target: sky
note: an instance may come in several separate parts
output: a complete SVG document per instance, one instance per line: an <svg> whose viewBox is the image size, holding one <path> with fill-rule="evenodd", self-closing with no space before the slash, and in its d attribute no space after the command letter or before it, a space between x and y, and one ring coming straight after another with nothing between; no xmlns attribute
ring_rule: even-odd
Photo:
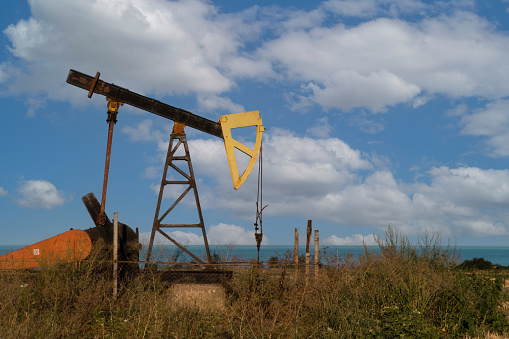
<svg viewBox="0 0 509 339"><path fill-rule="evenodd" d="M508 245L509 232L509 1L340 0L316 1L94 0L2 1L0 15L0 245L28 245L74 228L85 229L94 226L80 198L89 192L101 197L107 136L106 103L104 96L87 97L87 92L65 83L70 68L93 76L101 71L101 79L213 120L225 114L259 110L266 130L263 139L263 244L293 244L294 228L300 228L301 242L309 219L320 233L321 245L346 245L373 244L373 234L382 234L389 224L412 239L427 233L440 235L442 241L465 246ZM173 122L126 105L120 108L114 131L106 207L110 219L116 211L120 221L139 230L144 240L150 235L167 148ZM239 190L234 191L222 140L188 127L186 131L210 244L253 244L257 191L256 170ZM185 198L170 218L179 222L194 223L197 217L193 199ZM198 232L182 229L170 233L185 245L203 244ZM169 192L163 201L169 207L176 193ZM249 132L242 139L249 145Z"/></svg>

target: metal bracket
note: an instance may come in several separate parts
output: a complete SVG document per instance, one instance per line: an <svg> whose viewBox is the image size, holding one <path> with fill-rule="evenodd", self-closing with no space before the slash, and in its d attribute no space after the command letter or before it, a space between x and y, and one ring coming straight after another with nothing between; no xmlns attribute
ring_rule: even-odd
<svg viewBox="0 0 509 339"><path fill-rule="evenodd" d="M98 81L100 76L100 72L97 72L92 84L89 91L88 98L91 98L93 94Z"/></svg>

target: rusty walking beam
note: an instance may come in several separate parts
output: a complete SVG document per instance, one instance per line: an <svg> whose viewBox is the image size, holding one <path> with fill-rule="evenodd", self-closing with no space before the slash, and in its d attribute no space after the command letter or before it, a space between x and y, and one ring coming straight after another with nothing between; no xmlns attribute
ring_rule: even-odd
<svg viewBox="0 0 509 339"><path fill-rule="evenodd" d="M75 70L70 69L66 82L70 84L88 91L90 96L94 93L103 95L116 101L124 103L191 127L215 136L219 138L223 138L222 126L217 122L212 121L194 114L190 112L161 102L133 92L119 86L105 82L99 79L97 75L93 77Z"/></svg>

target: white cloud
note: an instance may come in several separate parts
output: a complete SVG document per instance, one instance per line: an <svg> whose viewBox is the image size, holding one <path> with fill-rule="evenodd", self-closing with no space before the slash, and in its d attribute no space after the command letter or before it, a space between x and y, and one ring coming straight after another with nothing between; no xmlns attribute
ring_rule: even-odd
<svg viewBox="0 0 509 339"><path fill-rule="evenodd" d="M184 232L179 230L175 231L169 231L165 230L168 235L169 236L184 246L191 245L204 245L203 237L191 232ZM155 245L172 245L174 244L162 235L156 231L154 242ZM145 232L140 234L140 241L144 246L148 246L150 241L151 232Z"/></svg>
<svg viewBox="0 0 509 339"><path fill-rule="evenodd" d="M414 98L412 105L413 108L417 108L425 104L432 99L432 96L426 95L421 95L423 96L418 96Z"/></svg>
<svg viewBox="0 0 509 339"><path fill-rule="evenodd" d="M1 63L0 80L9 78L10 90L14 92L45 92L49 97L63 100L84 101L82 93L63 82L63 76L71 67L93 75L99 69L105 78L137 91L147 91L162 94L197 93L203 109L220 109L232 112L242 107L223 95L234 88L237 79L250 78L264 82L268 79L289 86L303 87L303 93L295 94L294 108L315 103L327 108L351 109L361 106L377 113L399 103L413 103L414 107L421 106L427 97L436 93L453 97L478 96L490 99L508 96L507 70L499 67L509 56L509 38L486 20L473 13L456 8L473 9L468 4L447 6L447 11L442 11L442 2L431 5L411 0L371 1L330 0L318 5L316 9L307 12L284 9L277 15L272 8L254 7L237 13L225 14L209 1L191 0L174 2L161 0L99 0L95 2L46 0L30 0L32 17L7 27L4 32L11 42L10 52L20 60L19 64ZM336 14L363 17L366 21L350 27L340 23ZM402 14L417 13L423 19L414 21L404 21ZM378 14L385 17L371 19Z"/></svg>
<svg viewBox="0 0 509 339"><path fill-rule="evenodd" d="M85 2L74 0L65 1L51 0L30 0L32 17L7 27L4 32L11 42L10 52L25 63L22 69L6 63L2 64L2 74L7 74L14 78L11 90L15 92L46 92L50 97L65 100L66 95L78 92L63 82L70 67L93 75L98 69L105 80L120 83L124 86L143 91L153 91L165 94L194 92L208 94L216 94L229 90L235 83L221 72L226 63L237 59L242 44L241 39L242 29L235 29L243 20L237 16L219 14L216 7L207 1L193 0L173 2L161 0L125 0Z"/></svg>
<svg viewBox="0 0 509 339"><path fill-rule="evenodd" d="M329 75L323 82L323 88L310 82L307 87L312 90L313 94L312 99L317 103L326 108L340 108L348 110L357 107L365 107L374 112L384 111L387 106L391 106L401 102L408 102L417 95L421 91L419 87L413 84L408 83L398 76L384 70L364 75L352 70L341 70ZM370 97L367 101L366 93L370 93Z"/></svg>
<svg viewBox="0 0 509 339"><path fill-rule="evenodd" d="M357 225L372 225L383 228L389 224L409 232L438 231L445 236L454 232L458 234L492 235L509 234L509 217L504 210L509 201L509 170L484 170L472 167L450 169L445 167L430 170L431 184L413 184L397 183L389 172L376 171L361 184L351 184L341 191L329 193L321 199L311 202L307 208L303 200L294 210L304 210L315 218L321 215L338 224Z"/></svg>
<svg viewBox="0 0 509 339"><path fill-rule="evenodd" d="M256 245L256 242L253 230L247 231L242 227L231 224L226 224L220 223L220 224L212 226L209 228L207 236L210 244L215 245L226 245L230 244L239 245ZM270 244L268 238L264 235L263 243L265 245Z"/></svg>
<svg viewBox="0 0 509 339"><path fill-rule="evenodd" d="M44 105L44 100L33 98L28 98L25 103L28 107L27 113L27 117L28 117L32 118L35 117L35 112Z"/></svg>
<svg viewBox="0 0 509 339"><path fill-rule="evenodd" d="M350 109L356 107L364 107L376 112L398 103L411 102L421 93L426 96L437 93L453 97L480 96L490 99L506 97L509 93L509 86L506 80L508 71L498 68L509 56L509 38L479 16L466 12L457 12L453 14L427 17L418 22L409 22L401 19L379 18L350 27L341 24L325 26L316 26L308 30L287 30L275 39L267 42L258 51L264 58L273 62L273 67L286 76L287 81L306 85L305 90L311 90L311 94L304 92L300 99L303 105L309 105L307 98L327 108ZM414 101L414 105L420 105L419 101Z"/></svg>
<svg viewBox="0 0 509 339"><path fill-rule="evenodd" d="M209 245L257 245L254 236L254 231L246 231L243 227L231 224L221 224L209 226L207 233L207 237ZM165 232L171 237L183 245L204 245L203 236L190 232L184 232L179 230L180 231ZM167 245L174 244L158 233L156 233L154 243L158 245ZM148 245L149 243L151 233L147 232L140 235L141 243ZM265 235L262 243L268 244L269 240Z"/></svg>
<svg viewBox="0 0 509 339"><path fill-rule="evenodd" d="M385 227L390 224L403 230L409 234L426 231L440 231L445 237L453 233L481 235L496 234L509 234L509 216L503 211L509 200L509 172L500 170L486 170L470 167L450 169L446 168L430 170L430 184L397 182L389 171L376 170L362 180L356 169L342 173L330 159L324 160L323 167L330 169L318 176L319 171L308 171L298 170L299 176L293 176L295 163L282 163L280 170L265 164L264 202L270 206L264 211L266 215L284 216L289 215L317 220L327 220L340 225ZM216 191L216 195L208 199L208 208L220 207L228 208L248 217L252 215L254 184L244 193L237 192L228 195Z"/></svg>
<svg viewBox="0 0 509 339"><path fill-rule="evenodd" d="M408 232L438 231L446 237L453 232L472 234L501 234L509 230L509 216L503 211L509 200L509 171L499 170L489 170L472 167L440 167L430 169L425 176L419 176L418 180L426 180L430 183L397 181L390 171L390 162L376 154L372 154L368 157L338 138L321 138L299 137L289 131L278 129L271 129L264 134L264 205L269 204L264 215L302 217L307 219L326 220L339 225L385 227L390 224ZM191 139L189 143L196 178L199 182L200 203L203 209L222 209L238 217L252 219L255 207L255 194L257 186L256 173L252 173L244 185L237 191L233 190L223 143L219 140ZM166 151L166 147L160 149L161 158ZM160 184L154 182L156 192Z"/></svg>
<svg viewBox="0 0 509 339"><path fill-rule="evenodd" d="M328 121L328 117L324 117L317 119L315 124L314 126L307 129L307 134L310 135L321 138L326 138L330 137L330 133L332 132L333 128L329 123Z"/></svg>
<svg viewBox="0 0 509 339"><path fill-rule="evenodd" d="M429 194L431 193L446 197L448 201L457 205L468 207L479 206L483 204L501 208L509 201L509 170L484 170L474 167L463 167L452 169L445 167L430 170L433 180L430 188L423 190L423 193ZM438 199L433 199L439 203Z"/></svg>
<svg viewBox="0 0 509 339"><path fill-rule="evenodd" d="M264 177L264 196L277 200L282 196L281 204L289 203L287 206L294 206L291 202L299 199L310 200L323 196L324 192L329 192L340 189L359 177L353 171L373 169L371 163L363 157L359 151L351 149L345 142L336 138L301 138L288 131L277 129L272 129L264 133L263 159ZM212 208L219 206L229 209L237 213L251 217L253 213L254 204L253 195L256 191L257 183L256 168L242 187L237 191L232 192L232 183L223 143L218 140L194 140L189 141L192 156L195 175L201 178L206 177L214 181L214 187L209 189L200 185L200 200L204 208Z"/></svg>
<svg viewBox="0 0 509 339"><path fill-rule="evenodd" d="M342 16L361 17L361 18L372 17L376 15L387 15L396 16L400 14L410 13L414 13L422 11L427 7L420 0L377 0L379 1L371 0L328 0L323 5L324 8Z"/></svg>
<svg viewBox="0 0 509 339"><path fill-rule="evenodd" d="M232 113L238 113L246 111L243 106L238 104L233 103L229 98L220 97L215 95L208 95L206 96L199 96L198 101L199 107L201 111L216 111L223 112L223 114Z"/></svg>
<svg viewBox="0 0 509 339"><path fill-rule="evenodd" d="M134 127L130 126L124 126L121 131L125 134L127 134L132 141L144 141L142 142L151 141L158 141L164 138L163 131L155 130L152 129L153 124L153 120L143 120ZM166 135L168 138L170 131Z"/></svg>
<svg viewBox="0 0 509 339"><path fill-rule="evenodd" d="M20 185L17 190L18 194L18 198L14 201L19 205L28 208L38 208L51 209L62 205L65 203L66 199L63 192L57 190L53 184L44 180L27 180L20 183Z"/></svg>
<svg viewBox="0 0 509 339"><path fill-rule="evenodd" d="M354 235L347 237L342 238L337 236L333 235L323 240L323 245L329 245L333 246L344 245L369 245L367 246L377 245L373 235L366 235L364 236L360 234L354 234Z"/></svg>
<svg viewBox="0 0 509 339"><path fill-rule="evenodd" d="M469 115L462 115L461 119L461 123L463 126L462 133L466 135L477 136L482 137L488 147L488 150L492 156L501 157L509 156L509 116L507 113L509 110L509 100L501 100L490 103L483 109Z"/></svg>
<svg viewBox="0 0 509 339"><path fill-rule="evenodd" d="M203 237L196 234L190 232L178 231L171 231L173 232L168 232L168 235L180 243L184 245L204 245Z"/></svg>
<svg viewBox="0 0 509 339"><path fill-rule="evenodd" d="M3 197L8 195L8 192L2 187L0 187L0 197Z"/></svg>

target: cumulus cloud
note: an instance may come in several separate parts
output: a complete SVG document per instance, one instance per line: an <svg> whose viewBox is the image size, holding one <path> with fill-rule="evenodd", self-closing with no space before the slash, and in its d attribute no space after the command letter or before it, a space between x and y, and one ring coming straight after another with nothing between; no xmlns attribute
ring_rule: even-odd
<svg viewBox="0 0 509 339"><path fill-rule="evenodd" d="M333 235L323 240L324 245L338 246L359 245L366 245L371 246L377 244L373 235L366 235L364 236L360 234L354 234L354 235L347 237L342 238L337 236Z"/></svg>
<svg viewBox="0 0 509 339"><path fill-rule="evenodd" d="M0 187L0 197L3 197L8 195L7 189L6 191L3 187Z"/></svg>
<svg viewBox="0 0 509 339"><path fill-rule="evenodd" d="M121 131L129 136L130 140L135 141L154 141L160 140L160 132L158 131L154 132L152 128L153 124L153 120L143 120L134 127L132 126L124 126Z"/></svg>
<svg viewBox="0 0 509 339"><path fill-rule="evenodd" d="M208 94L215 94L227 91L234 85L234 80L224 75L222 70L226 63L238 59L238 51L243 46L240 29L235 29L242 20L239 16L220 14L216 7L207 1L191 0L174 2L161 0L119 0L111 1L101 0L94 2L46 0L30 0L32 16L7 27L4 32L11 42L10 52L27 66L3 63L1 69L2 78L10 78L12 82L11 91L45 92L51 97L65 100L70 93L74 93L64 81L66 72L72 67L93 75L99 69L104 76L127 87L143 91L152 91L165 94L190 92Z"/></svg>
<svg viewBox="0 0 509 339"><path fill-rule="evenodd" d="M66 197L62 191L58 191L54 185L51 182L43 180L27 180L21 182L17 190L18 198L14 201L21 206L27 208L38 208L51 209L62 205L66 202Z"/></svg>
<svg viewBox="0 0 509 339"><path fill-rule="evenodd" d="M198 99L199 109L202 111L215 111L224 112L224 114L229 113L238 113L246 111L243 106L238 104L233 103L229 98L220 97L215 95L208 95L206 96L200 96Z"/></svg>
<svg viewBox="0 0 509 339"><path fill-rule="evenodd" d="M389 224L408 232L438 231L445 236L452 234L496 235L508 234L509 217L503 208L509 201L509 186L505 184L509 179L509 170L487 170L471 167L449 169L445 168L433 169L429 172L430 184L416 183L397 183L390 172L376 171L365 179L362 183L351 183L342 190L326 192L320 197L311 201L294 200L291 208L303 216L306 215L315 218L325 218L339 224L385 227ZM272 209L278 211L281 207L288 213L288 201L271 203Z"/></svg>
<svg viewBox="0 0 509 339"><path fill-rule="evenodd" d="M488 235L509 234L509 216L503 211L509 200L509 170L485 170L473 167L450 168L446 167L434 168L429 171L426 179L430 183L397 181L391 172L383 169L374 169L367 160L359 157L356 161L341 163L334 155L324 156L319 163L311 161L302 164L296 159L287 159L269 146L272 139L275 144L285 144L284 151L290 155L302 149L302 143L320 145L319 140L294 139L291 135L277 137L278 142L272 137L268 140L264 153L271 160L265 160L264 171L264 202L270 206L265 210L265 215L280 216L288 215L317 220L326 220L340 225L385 227L390 224L409 233L428 231L437 231L446 236L453 234ZM255 192L256 181L246 182L245 191L240 190L233 193L222 192L221 186L205 190L206 208L225 208L247 218L251 217L254 206L252 192ZM347 148L343 150L354 154L355 150ZM218 166L210 163L209 170ZM365 177L361 172L368 172ZM295 144L288 143L291 139ZM223 172L228 173L225 167Z"/></svg>
<svg viewBox="0 0 509 339"><path fill-rule="evenodd" d="M238 80L247 78L264 83L268 79L287 88L287 94L294 97L293 108L308 107L313 102L327 109L349 109L363 107L377 113L400 103L408 103L417 108L425 99L436 93L457 98L474 95L490 99L508 96L507 70L499 67L509 56L509 38L485 19L457 5L442 8L443 3L424 4L420 1L330 0L317 5L316 9L308 11L284 9L276 16L273 9L257 6L237 13L223 13L211 1L191 0L174 2L161 0L100 0L95 2L46 0L30 0L32 16L7 27L4 32L11 42L10 51L21 63L0 63L0 79L14 92L46 93L49 97L77 101L78 91L65 84L62 76L72 67L91 74L100 69L104 77L134 89L162 94L187 93L198 94L200 108L235 112L243 108L224 95L235 87ZM346 26L340 20L341 16L356 16L364 19L358 25ZM410 22L403 17L409 13L418 15ZM33 114L38 99L34 99L28 114Z"/></svg>
<svg viewBox="0 0 509 339"><path fill-rule="evenodd" d="M509 171L484 169L468 166L455 168L443 167L432 168L424 175L411 182L396 180L383 158L374 153L368 156L339 139L331 137L325 138L300 137L290 131L279 129L271 129L264 134L264 204L270 205L263 213L270 216L291 216L317 220L326 220L339 225L385 227L390 224L408 232L438 231L445 236L452 234L504 234L509 231L509 216L503 211L509 200ZM238 217L252 220L257 186L256 175L252 174L238 191L233 191L230 173L222 141L214 139L191 139L189 143L195 174L199 182L200 201L203 209L223 209ZM160 159L164 159L166 147L159 149ZM155 180L152 185L157 192L159 185Z"/></svg>
<svg viewBox="0 0 509 339"><path fill-rule="evenodd" d="M509 155L509 117L507 113L509 110L509 100L500 100L488 104L485 108L468 115L464 114L466 109L462 109L463 114L461 120L463 134L468 135L475 136L483 138L487 146L489 154L496 157L504 157Z"/></svg>
<svg viewBox="0 0 509 339"><path fill-rule="evenodd" d="M177 231L165 232L172 238L184 246L191 245L204 245L203 238L195 233L189 232L184 232L179 230ZM172 245L174 244L161 234L156 232L154 240L154 245ZM140 234L140 241L144 246L148 246L150 242L151 232L144 232Z"/></svg>
<svg viewBox="0 0 509 339"><path fill-rule="evenodd" d="M291 201L312 199L323 196L323 192L340 189L348 183L359 179L355 171L368 170L372 168L371 163L357 150L352 149L342 140L335 138L302 138L288 131L279 129L272 129L264 133L263 159L264 177L264 197L276 199L281 196L287 197L280 202L288 207L294 206ZM200 186L200 200L204 208L212 208L219 206L229 209L240 215L252 217L254 203L253 194L257 188L257 178L255 170L241 188L237 191L232 192L232 182L223 144L220 140L203 140L196 139L189 141L195 174L201 178L205 177L214 182L213 188Z"/></svg>
<svg viewBox="0 0 509 339"><path fill-rule="evenodd" d="M365 18L372 17L376 15L389 15L396 16L400 14L422 12L426 7L420 0L405 0L401 1L387 0L378 1L372 0L330 0L323 3L323 7L333 12L342 16L347 16Z"/></svg>
<svg viewBox="0 0 509 339"><path fill-rule="evenodd" d="M290 81L305 84L304 91L298 98L303 105L308 106L310 100L326 108L351 109L355 107L364 107L374 112L383 111L389 106L412 101L420 94L442 94L457 98L468 96L480 96L490 99L508 96L509 86L505 80L507 74L498 67L509 56L508 37L482 18L472 13L460 11L437 16L425 17L420 21L410 22L400 18L380 18L362 22L350 27L340 24L314 27L310 29L288 30L261 46L258 52L273 63L274 67ZM345 2L329 2L327 8L332 5ZM368 6L370 1L358 3Z"/></svg>
<svg viewBox="0 0 509 339"><path fill-rule="evenodd" d="M240 245L256 245L256 239L255 241L254 231L250 230L249 232L242 227L231 224L225 224L221 223L210 227L208 231L208 239L210 244L217 245L225 245L229 244ZM263 240L265 245L270 244L268 239L265 235Z"/></svg>
<svg viewBox="0 0 509 339"><path fill-rule="evenodd" d="M321 138L328 138L333 130L333 127L329 124L328 119L328 117L324 117L317 119L315 124L314 126L307 129L307 134L310 135Z"/></svg>
<svg viewBox="0 0 509 339"><path fill-rule="evenodd" d="M392 73L385 71L375 72L365 75L359 73L353 70L342 70L329 75L323 82L323 88L311 82L308 84L308 88L313 92L312 99L317 103L326 108L340 108L348 110L357 107L365 107L375 112L383 111L388 106L392 106L401 102L408 102L420 92L420 88L416 85L405 82L402 78ZM369 101L366 101L366 92L371 94Z"/></svg>
<svg viewBox="0 0 509 339"><path fill-rule="evenodd" d="M248 231L242 227L237 225L220 223L220 224L209 226L207 233L207 237L209 245L256 245L254 234L254 231ZM190 232L184 232L179 230L177 231L165 232L171 237L183 245L204 245L203 236ZM154 243L160 245L167 245L174 244L157 232ZM148 245L149 243L151 233L142 233L140 236L142 243ZM269 240L265 235L264 238L264 244L268 244Z"/></svg>

